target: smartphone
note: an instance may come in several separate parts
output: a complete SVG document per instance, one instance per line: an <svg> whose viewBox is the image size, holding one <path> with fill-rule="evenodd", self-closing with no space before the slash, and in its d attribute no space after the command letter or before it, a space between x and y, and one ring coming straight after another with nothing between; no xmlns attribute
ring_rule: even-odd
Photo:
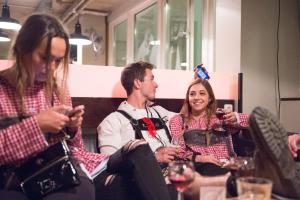
<svg viewBox="0 0 300 200"><path fill-rule="evenodd" d="M204 69L202 66L203 65L198 65L197 68L198 69L197 76L202 79L208 80L210 78L208 74Z"/></svg>
<svg viewBox="0 0 300 200"><path fill-rule="evenodd" d="M66 112L66 114L68 117L72 117L77 113L84 109L85 108L81 105L79 106L77 106L71 110Z"/></svg>

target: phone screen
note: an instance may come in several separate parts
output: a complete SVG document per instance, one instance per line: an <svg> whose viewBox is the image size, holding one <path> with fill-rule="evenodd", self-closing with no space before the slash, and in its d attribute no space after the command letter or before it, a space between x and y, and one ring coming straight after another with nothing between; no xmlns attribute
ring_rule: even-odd
<svg viewBox="0 0 300 200"><path fill-rule="evenodd" d="M203 66L199 65L197 66L198 70L197 74L199 78L207 80L210 78L209 76L202 67Z"/></svg>

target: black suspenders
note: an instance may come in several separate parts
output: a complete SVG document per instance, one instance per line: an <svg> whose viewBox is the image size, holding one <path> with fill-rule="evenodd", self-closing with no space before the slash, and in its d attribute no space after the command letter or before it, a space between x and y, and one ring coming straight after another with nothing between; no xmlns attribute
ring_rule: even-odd
<svg viewBox="0 0 300 200"><path fill-rule="evenodd" d="M138 125L138 121L130 116L126 111L120 110L118 110L116 111L124 115L130 122L132 126L135 131L135 138L138 139L144 139L140 129Z"/></svg>
<svg viewBox="0 0 300 200"><path fill-rule="evenodd" d="M116 111L120 113L124 116L129 120L132 126L135 131L135 137L136 139L140 139L144 138L142 134L141 129L139 126L139 124L138 120L135 119L130 116L126 111L122 110L118 110ZM168 128L165 121L161 118L160 114L156 111L157 110L153 108L154 110L157 114L165 131L167 136L169 140L169 143L171 140L171 136Z"/></svg>

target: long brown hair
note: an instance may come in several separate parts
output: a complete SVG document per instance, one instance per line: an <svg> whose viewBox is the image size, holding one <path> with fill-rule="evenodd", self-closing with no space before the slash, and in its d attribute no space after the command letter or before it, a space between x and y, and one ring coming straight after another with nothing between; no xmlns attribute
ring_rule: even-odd
<svg viewBox="0 0 300 200"><path fill-rule="evenodd" d="M20 105L23 112L23 97L25 88L33 86L35 78L35 73L31 64L25 63L28 58L32 59L32 54L37 47L46 39L46 46L45 59L47 67L46 94L48 99L50 97L55 93L63 104L65 97L68 70L69 56L69 50L70 48L68 34L59 20L52 16L45 14L36 14L28 17L19 32L12 48L12 54L15 60L14 65L10 68L1 72L1 75L8 80L11 85L14 86L19 97L18 102L22 105ZM54 37L58 37L64 39L66 44L66 51L61 65L62 75L61 79L58 81L57 75L51 70L48 69L51 62L51 42Z"/></svg>
<svg viewBox="0 0 300 200"><path fill-rule="evenodd" d="M180 115L181 113L185 119L185 121L189 122L190 119L191 121L192 115L192 109L190 104L189 103L189 95L191 87L197 84L201 84L207 91L210 99L210 101L207 106L206 110L207 122L207 129L210 128L210 121L216 110L216 101L214 93L212 88L210 84L207 80L201 79L197 79L190 84L187 90L185 99L182 107L180 111Z"/></svg>

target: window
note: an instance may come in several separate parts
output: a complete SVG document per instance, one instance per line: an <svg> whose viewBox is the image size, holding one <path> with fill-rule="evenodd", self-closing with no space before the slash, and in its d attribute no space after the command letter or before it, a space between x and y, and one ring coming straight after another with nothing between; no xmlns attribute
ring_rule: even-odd
<svg viewBox="0 0 300 200"><path fill-rule="evenodd" d="M134 60L137 61L142 60L147 61L155 65L157 65L157 55L158 51L159 43L157 36L157 4L153 4L153 5L141 11L135 15L135 20L134 43Z"/></svg>
<svg viewBox="0 0 300 200"><path fill-rule="evenodd" d="M166 59L166 67L170 69L180 69L185 70L187 66L187 58L186 54L187 42L187 1L179 0L169 0L165 10L166 10L166 49L165 53Z"/></svg>
<svg viewBox="0 0 300 200"><path fill-rule="evenodd" d="M116 29L115 24L119 24L120 20L127 19L127 25L120 31L124 37L127 29L127 40L123 39L123 43L116 42L114 38L109 44L113 46L113 51L109 52L114 55L113 59L120 58L116 54L116 49L121 48L122 58L125 57L122 62L135 62L141 60L150 62L161 69L190 70L196 65L202 63L203 55L207 51L202 52L202 42L204 34L202 34L203 19L206 19L203 15L204 2L209 2L213 0L147 0L147 1L135 4L133 8L129 8L124 12L116 13L109 25L114 28L110 30L115 35ZM111 62L112 56L109 56L109 63L116 65L115 62ZM125 44L127 46L119 47L114 45Z"/></svg>
<svg viewBox="0 0 300 200"><path fill-rule="evenodd" d="M127 20L124 21L114 27L114 31L113 50L113 63L111 63L115 66L124 66L126 65L127 47Z"/></svg>

